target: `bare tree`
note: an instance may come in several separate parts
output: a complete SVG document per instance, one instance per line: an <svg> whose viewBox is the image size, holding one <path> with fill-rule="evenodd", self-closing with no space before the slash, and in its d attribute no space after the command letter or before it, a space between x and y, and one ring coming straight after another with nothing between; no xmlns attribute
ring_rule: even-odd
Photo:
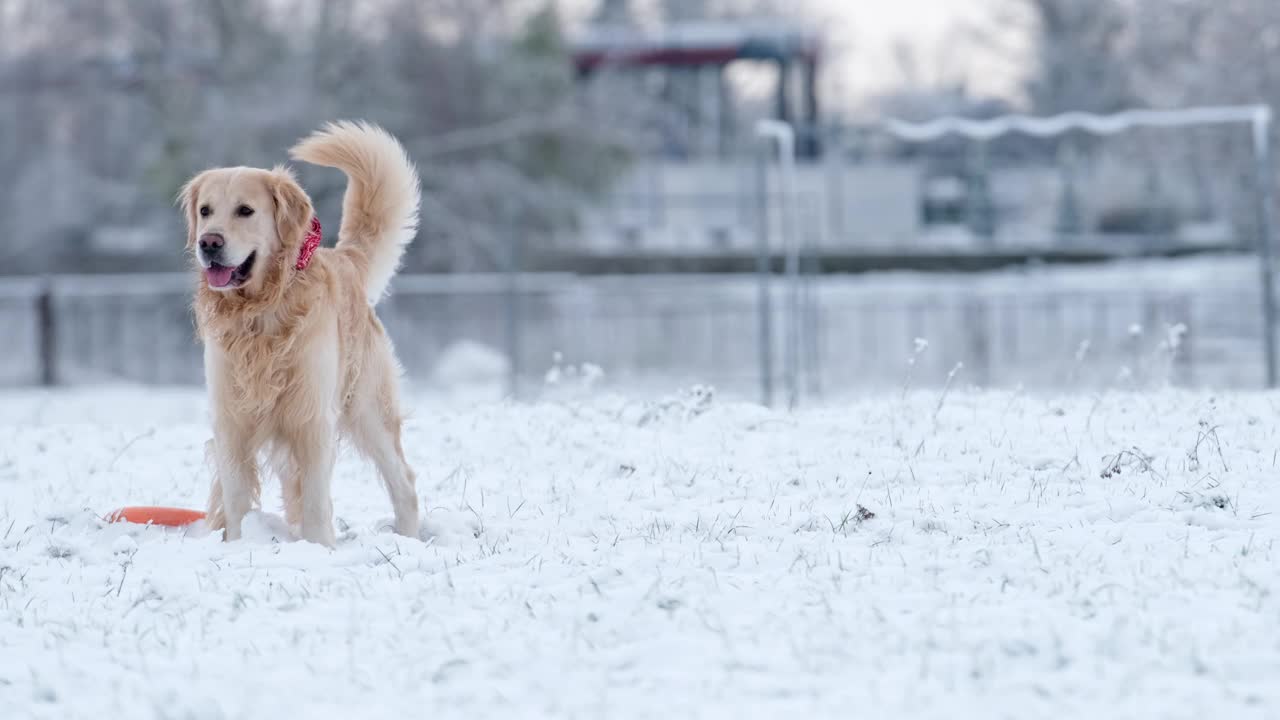
<svg viewBox="0 0 1280 720"><path fill-rule="evenodd" d="M0 39L24 38L0 51L0 169L20 191L0 196L0 230L6 238L27 238L26 250L52 248L73 256L84 250L87 236L104 224L177 230L170 199L185 176L209 165L275 163L295 139L329 118L368 118L396 132L420 161L427 190L422 239L409 261L421 268L493 268L511 234L518 232L531 250L550 241L625 158L629 137L608 103L587 96L575 82L553 3L531 14L523 0L387 0L359 5L339 0L101 0L10 0L0 18ZM342 178L309 169L306 176L321 216L336 220ZM78 202L52 213L48 203L73 195ZM176 242L167 258L172 267L183 261ZM26 267L48 267L49 257L33 257ZM16 243L10 240L0 252L13 253Z"/></svg>
<svg viewBox="0 0 1280 720"><path fill-rule="evenodd" d="M1031 38L1033 66L1028 74L1025 91L1034 111L1051 114L1072 110L1104 112L1115 111L1132 104L1134 96L1130 75L1127 68L1127 39L1128 17L1124 5L1116 0L1012 0L1003 9L1002 24Z"/></svg>

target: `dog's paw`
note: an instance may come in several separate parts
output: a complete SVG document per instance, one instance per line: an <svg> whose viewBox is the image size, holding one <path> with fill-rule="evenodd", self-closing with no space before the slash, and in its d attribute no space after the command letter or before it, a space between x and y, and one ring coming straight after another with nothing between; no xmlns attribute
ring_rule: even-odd
<svg viewBox="0 0 1280 720"><path fill-rule="evenodd" d="M241 524L242 539L248 542L265 544L280 542L292 542L298 539L282 517L258 510L253 510L246 514Z"/></svg>

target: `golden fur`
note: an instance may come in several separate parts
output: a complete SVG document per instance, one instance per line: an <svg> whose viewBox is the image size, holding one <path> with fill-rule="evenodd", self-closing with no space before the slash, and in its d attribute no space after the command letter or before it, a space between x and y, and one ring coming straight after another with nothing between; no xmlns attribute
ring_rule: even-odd
<svg viewBox="0 0 1280 720"><path fill-rule="evenodd" d="M349 176L337 246L319 249L304 270L294 268L314 211L310 199L287 169L222 168L199 173L179 194L188 224L188 246L193 252L207 232L225 239L224 252L238 264L252 258L249 278L233 289L214 288L202 271L194 302L199 334L205 348L205 366L214 434L208 448L215 469L209 503L209 523L229 540L238 539L244 514L260 502L259 457L263 455L281 481L286 520L304 540L334 545L330 480L340 434L375 463L392 499L397 533L417 535L418 504L413 473L405 460L400 440L402 419L398 398L399 365L372 303L382 296L416 227L419 191L417 174L399 143L381 129L363 124L329 124L294 148L293 158L342 169ZM248 218L235 214L247 207L253 212Z"/></svg>

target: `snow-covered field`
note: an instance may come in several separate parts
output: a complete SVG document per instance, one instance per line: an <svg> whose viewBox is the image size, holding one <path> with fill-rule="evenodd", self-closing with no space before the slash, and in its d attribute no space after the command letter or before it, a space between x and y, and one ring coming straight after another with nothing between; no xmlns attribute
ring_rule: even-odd
<svg viewBox="0 0 1280 720"><path fill-rule="evenodd" d="M0 717L11 718L472 718L495 717L1239 718L1280 716L1279 395L1162 392L1055 397L988 392L892 393L790 415L691 394L661 402L590 396L529 405L416 403L405 441L428 510L421 541L386 533L389 505L370 468L346 456L334 482L342 538L334 551L287 539L272 484L244 542L225 544L207 535L103 524L98 516L123 504L202 505L205 490L203 401L192 390L119 390L0 394Z"/></svg>

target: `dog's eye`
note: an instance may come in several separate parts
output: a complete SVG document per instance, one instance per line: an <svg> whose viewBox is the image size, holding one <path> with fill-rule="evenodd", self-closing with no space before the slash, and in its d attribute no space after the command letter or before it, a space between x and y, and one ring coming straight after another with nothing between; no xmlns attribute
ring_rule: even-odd
<svg viewBox="0 0 1280 720"><path fill-rule="evenodd" d="M248 217L254 215L254 210L246 205L242 205L237 208L237 215L241 217Z"/></svg>
<svg viewBox="0 0 1280 720"><path fill-rule="evenodd" d="M211 209L209 205L204 205L199 208L199 213L201 217L208 217L211 213Z"/></svg>

